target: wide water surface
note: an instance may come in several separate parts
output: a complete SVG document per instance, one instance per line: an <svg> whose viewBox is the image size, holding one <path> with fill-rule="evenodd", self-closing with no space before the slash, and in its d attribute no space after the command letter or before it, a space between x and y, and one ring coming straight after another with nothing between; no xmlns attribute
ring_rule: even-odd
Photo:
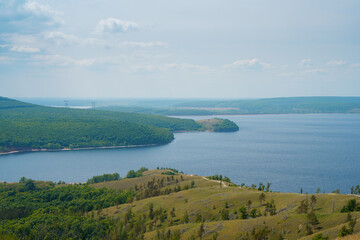
<svg viewBox="0 0 360 240"><path fill-rule="evenodd" d="M207 175L222 174L230 177L232 181L238 184L243 183L248 185L271 182L273 190L285 192L299 192L301 187L306 192L315 192L318 187L323 191L329 192L339 188L341 192L348 193L351 186L360 184L360 115L335 114L331 115L259 115L237 116L220 116L233 120L239 125L240 131L233 133L212 133L208 132L180 133L175 134L175 139L172 143L163 146L140 148L113 149L55 152L48 152L26 153L0 156L0 181L17 182L21 176L34 179L73 182L85 182L89 177L106 173L118 172L124 177L129 169L137 169L144 165L149 168L164 167L170 167L179 169L189 174ZM210 117L205 117L188 117L197 119Z"/></svg>

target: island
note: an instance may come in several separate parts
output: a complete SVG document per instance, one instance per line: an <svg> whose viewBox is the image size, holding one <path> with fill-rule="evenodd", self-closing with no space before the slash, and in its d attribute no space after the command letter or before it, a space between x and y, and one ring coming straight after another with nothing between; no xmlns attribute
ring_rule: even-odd
<svg viewBox="0 0 360 240"><path fill-rule="evenodd" d="M227 119L223 119L216 118L212 119L208 119L200 120L195 121L203 127L201 129L206 131L221 132L234 132L239 130L239 128L234 122Z"/></svg>

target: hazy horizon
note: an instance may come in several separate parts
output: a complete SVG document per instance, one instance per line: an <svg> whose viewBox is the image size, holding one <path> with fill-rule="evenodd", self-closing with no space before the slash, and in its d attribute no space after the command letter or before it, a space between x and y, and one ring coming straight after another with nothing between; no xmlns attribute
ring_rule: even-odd
<svg viewBox="0 0 360 240"><path fill-rule="evenodd" d="M0 1L0 96L13 97L108 98L242 99L303 96L360 96L360 32L355 29L360 29L360 2L354 0L340 1L281 0L271 1L240 1L230 0L225 2L213 1L170 1L158 0L152 1L136 0L131 2L110 0L101 2L93 0L86 1L14 0Z"/></svg>

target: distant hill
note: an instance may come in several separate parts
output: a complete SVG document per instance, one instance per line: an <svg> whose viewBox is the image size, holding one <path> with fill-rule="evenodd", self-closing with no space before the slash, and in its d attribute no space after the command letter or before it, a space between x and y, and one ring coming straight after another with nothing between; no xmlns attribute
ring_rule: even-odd
<svg viewBox="0 0 360 240"><path fill-rule="evenodd" d="M267 114L306 113L360 113L360 97L291 97L287 98L276 98L260 99L242 100L220 101L194 101L175 105L174 107L179 107L184 108L188 107L193 108L221 108L231 110L235 113L252 114Z"/></svg>
<svg viewBox="0 0 360 240"><path fill-rule="evenodd" d="M125 112L132 112L149 114L172 115L215 115L238 114L298 114L321 113L360 113L360 97L291 97L287 98L271 98L259 99L237 100L203 100L185 101L181 103L176 103L167 107L153 107L142 105L139 101L138 105L126 106L111 106L96 108L100 110L107 110Z"/></svg>

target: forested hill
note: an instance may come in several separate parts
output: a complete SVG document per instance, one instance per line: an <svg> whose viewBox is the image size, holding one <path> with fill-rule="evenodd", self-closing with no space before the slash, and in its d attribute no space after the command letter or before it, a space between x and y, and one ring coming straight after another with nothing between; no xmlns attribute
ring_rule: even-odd
<svg viewBox="0 0 360 240"><path fill-rule="evenodd" d="M237 100L204 101L199 101L185 102L180 104L176 104L174 107L186 108L219 109L231 110L235 113L252 114L273 114L302 113L360 113L360 97L289 97L287 98L271 98L259 99Z"/></svg>
<svg viewBox="0 0 360 240"><path fill-rule="evenodd" d="M148 114L154 114L178 116L183 115L216 115L239 114L297 114L320 113L360 113L360 97L289 97L287 98L275 98L253 99L223 100L198 100L178 102L174 104L164 104L159 107L150 107L141 102L134 104L117 106L116 104L97 108L101 110L107 110L125 112L132 112ZM165 102L168 100L162 100Z"/></svg>
<svg viewBox="0 0 360 240"><path fill-rule="evenodd" d="M158 144L165 144L171 142L174 137L171 131L191 131L198 130L202 127L193 120L129 113L125 113L105 111L98 111L90 109L86 110L65 108L58 108L48 107L25 103L11 99L0 97L0 151L4 152L12 150L33 149L43 148L48 149L77 148L111 146L143 145Z"/></svg>

